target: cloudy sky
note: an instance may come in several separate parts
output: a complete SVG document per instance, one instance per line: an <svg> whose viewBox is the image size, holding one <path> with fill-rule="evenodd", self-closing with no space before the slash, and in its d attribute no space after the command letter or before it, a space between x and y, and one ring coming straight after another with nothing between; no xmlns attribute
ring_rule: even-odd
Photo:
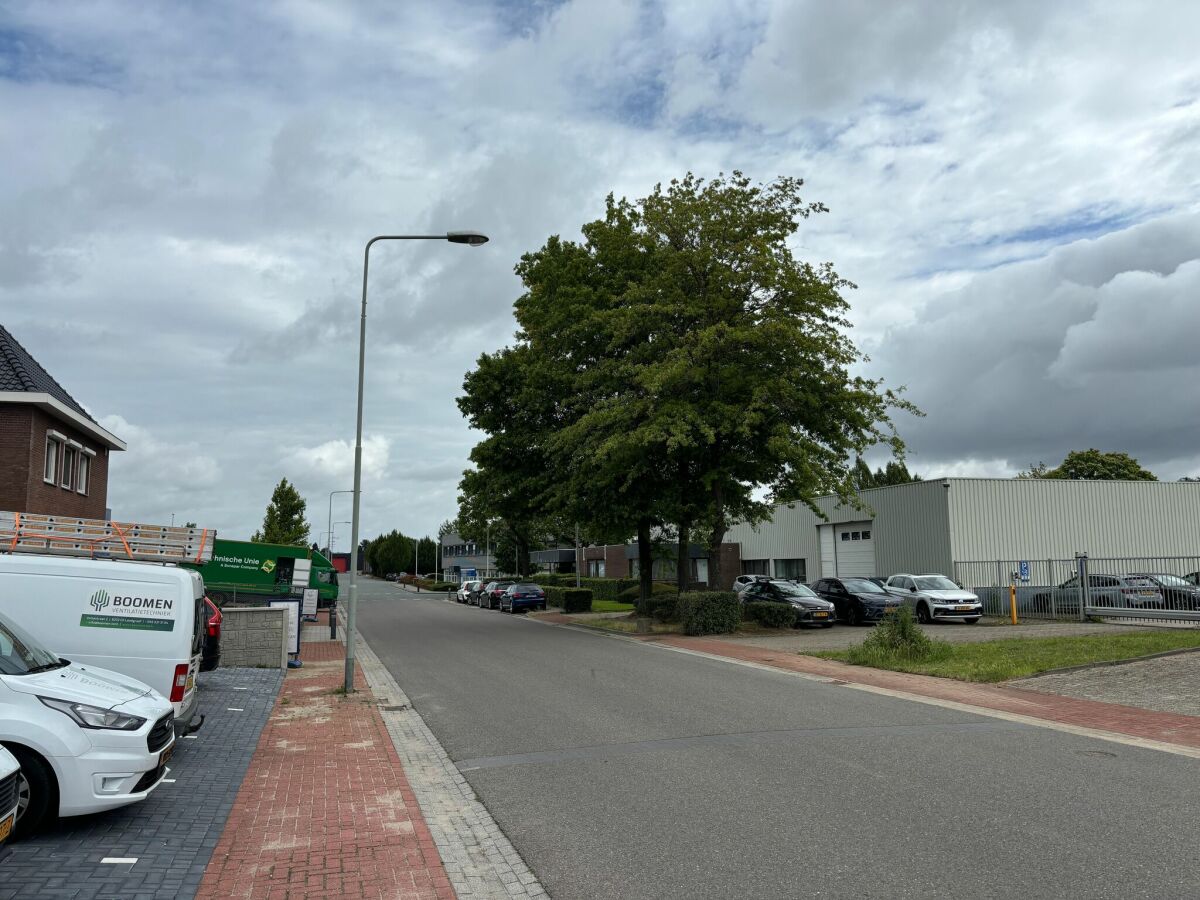
<svg viewBox="0 0 1200 900"><path fill-rule="evenodd" d="M112 465L109 502L117 516L153 521L192 519L238 537L255 530L273 485L286 474L308 498L314 537L325 528L328 492L351 486L361 246L374 233L482 229L492 241L479 250L439 243L384 244L372 254L363 530L431 531L455 513L456 483L474 441L453 404L473 359L510 341L518 255L599 215L608 191L635 197L675 175L740 169L758 179L795 174L832 212L804 225L794 243L800 257L832 261L851 281L855 337L873 358L865 371L904 386L928 417L898 421L919 473L1006 476L1040 459L1055 464L1071 448L1126 449L1164 478L1200 471L1200 3L880 2L778 0L326 2L38 2L0 1L0 320L98 419L130 444ZM335 497L335 522L349 519L348 496ZM337 525L338 547L348 547L349 525Z"/></svg>

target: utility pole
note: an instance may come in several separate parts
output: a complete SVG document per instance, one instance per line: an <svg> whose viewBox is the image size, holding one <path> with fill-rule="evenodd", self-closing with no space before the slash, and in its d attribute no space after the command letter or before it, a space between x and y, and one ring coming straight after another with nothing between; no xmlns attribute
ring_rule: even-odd
<svg viewBox="0 0 1200 900"><path fill-rule="evenodd" d="M581 587L580 558L580 550L579 525L577 521L575 524L575 574L576 588Z"/></svg>

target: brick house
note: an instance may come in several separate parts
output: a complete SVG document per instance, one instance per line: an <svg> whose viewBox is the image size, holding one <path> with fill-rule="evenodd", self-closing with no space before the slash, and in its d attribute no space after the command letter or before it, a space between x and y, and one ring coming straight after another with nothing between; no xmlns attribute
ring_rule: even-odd
<svg viewBox="0 0 1200 900"><path fill-rule="evenodd" d="M105 519L109 452L125 450L126 444L98 424L18 342L4 326L0 324L0 510Z"/></svg>

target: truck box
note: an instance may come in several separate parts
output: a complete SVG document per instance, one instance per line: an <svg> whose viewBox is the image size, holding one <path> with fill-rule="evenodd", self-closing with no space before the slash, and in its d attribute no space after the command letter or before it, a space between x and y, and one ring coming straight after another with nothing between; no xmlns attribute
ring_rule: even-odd
<svg viewBox="0 0 1200 900"><path fill-rule="evenodd" d="M317 588L319 606L326 607L336 601L338 594L337 572L332 564L321 553L304 546L280 545L221 539L214 540L211 559L201 564L182 563L199 571L203 579L208 597L219 605L260 602L268 598L293 596L305 587ZM299 585L295 584L297 571L302 572L305 567L309 568L309 577Z"/></svg>

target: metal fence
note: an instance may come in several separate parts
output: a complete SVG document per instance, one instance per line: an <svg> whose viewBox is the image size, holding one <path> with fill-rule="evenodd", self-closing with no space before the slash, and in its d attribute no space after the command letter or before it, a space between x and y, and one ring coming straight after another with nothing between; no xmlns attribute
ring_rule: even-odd
<svg viewBox="0 0 1200 900"><path fill-rule="evenodd" d="M1089 617L1200 625L1200 556L1094 558L1081 554L1071 559L967 561L954 563L954 581L981 597L985 615L1007 617L1010 613L1010 590L1015 587L1018 618L1034 619L1080 619Z"/></svg>

